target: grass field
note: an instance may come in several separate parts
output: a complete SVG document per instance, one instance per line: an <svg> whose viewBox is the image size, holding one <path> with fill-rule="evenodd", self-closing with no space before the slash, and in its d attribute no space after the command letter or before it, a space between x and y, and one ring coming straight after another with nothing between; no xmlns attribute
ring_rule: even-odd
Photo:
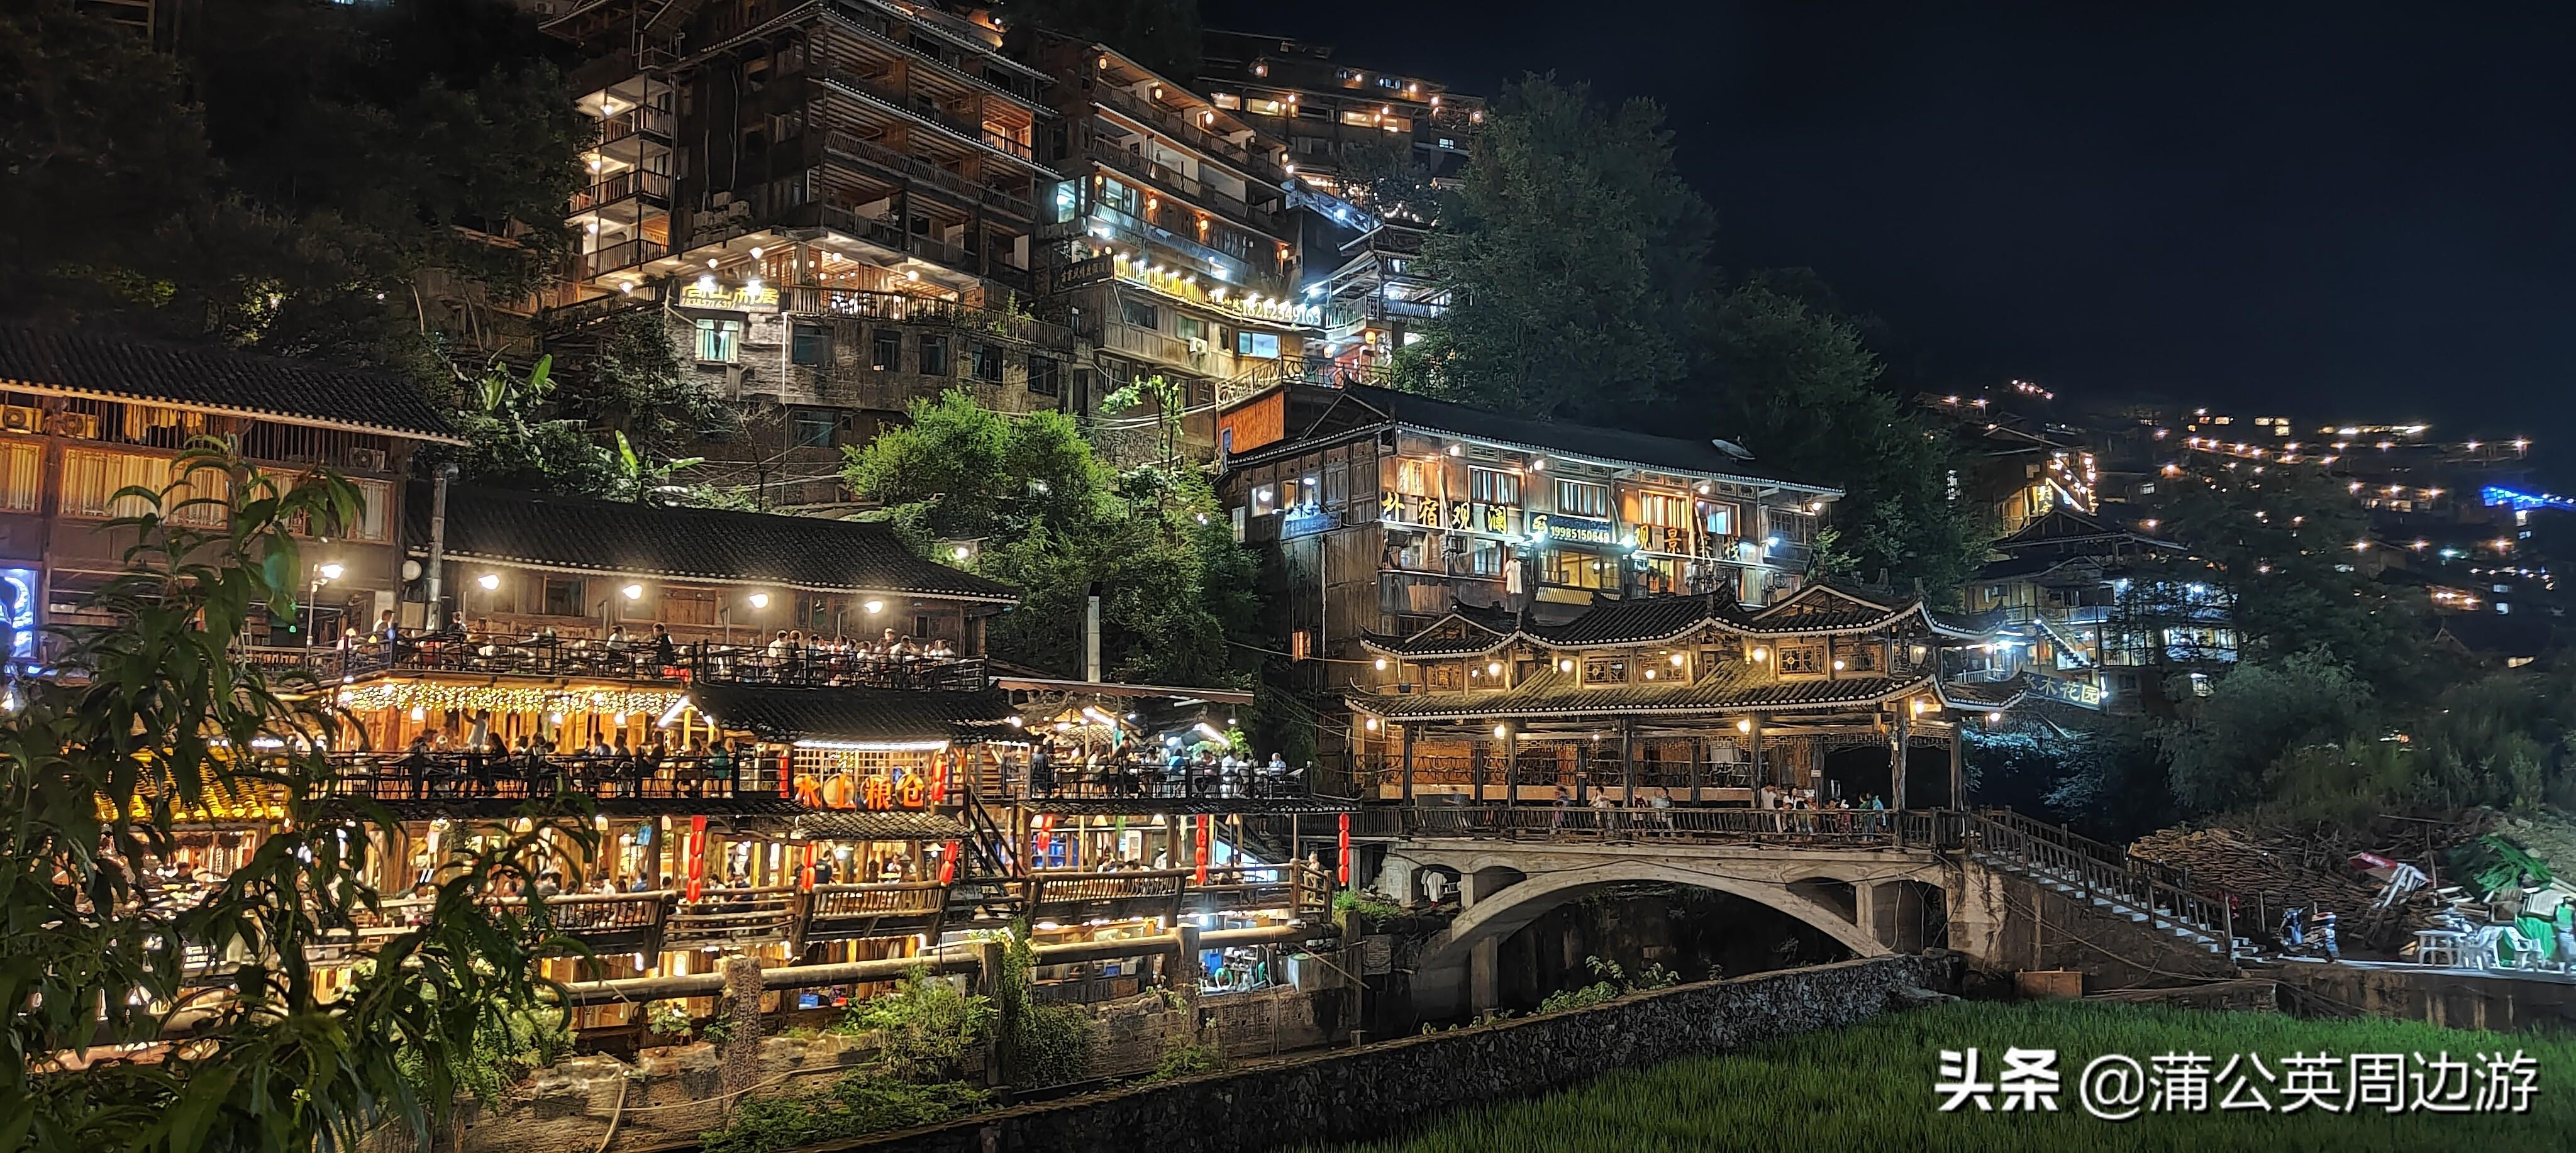
<svg viewBox="0 0 2576 1153"><path fill-rule="evenodd" d="M2534 1151L2576 1148L2576 1043L2562 1036L2502 1036L2380 1020L2301 1020L2276 1015L2218 1013L2059 1002L2026 1005L1962 1004L1892 1015L1859 1027L1791 1039L1735 1054L1682 1060L1641 1071L1614 1072L1574 1089L1540 1099L1465 1109L1410 1137L1347 1147L1339 1153L1649 1153L1688 1150L1866 1151L1935 1150L1980 1153L2068 1153L2079 1149L2371 1153L2382 1151L2480 1149ZM2126 1123L2105 1121L2085 1113L2074 1092L2077 1075L2093 1057L2120 1052L2141 1061L2170 1051L2212 1054L2214 1075L2232 1054L2259 1053L2276 1078L2284 1073L2279 1057L2293 1053L2468 1053L2519 1048L2539 1061L2538 1089L2527 1114L2321 1113L2312 1107L2289 1115L2217 1110L2219 1090L2211 1090L2209 1113L2143 1115ZM2063 1084L2056 1114L1935 1112L1939 1050L1981 1048L1981 1079L1992 1079L2005 1047L2057 1048ZM2278 1108L2279 1086L2256 1081Z"/></svg>

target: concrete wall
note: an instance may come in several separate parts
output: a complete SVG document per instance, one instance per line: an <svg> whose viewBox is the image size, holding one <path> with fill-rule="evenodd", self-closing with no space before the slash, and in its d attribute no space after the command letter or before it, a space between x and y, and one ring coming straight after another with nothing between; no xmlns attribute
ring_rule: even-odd
<svg viewBox="0 0 2576 1153"><path fill-rule="evenodd" d="M2340 1013L2358 1012L2461 1029L2507 1031L2549 1027L2576 1028L2576 984L2549 977L2475 976L2451 969L2398 965L2357 965L2291 962L2263 972L2284 984L2284 1003L2301 1012Z"/></svg>
<svg viewBox="0 0 2576 1153"><path fill-rule="evenodd" d="M1878 958L1667 989L1599 1007L1393 1041L1351 1050L1264 1062L1214 1074L1052 1103L1017 1107L946 1125L815 1148L886 1153L1076 1153L1150 1145L1159 1153L1223 1153L1374 1137L1457 1106L1537 1094L1579 1082L1610 1069L1648 1065L1692 1054L1730 1050L1779 1036L1852 1024L1886 1012L1899 988L1953 986L1964 968L1961 958L1945 954Z"/></svg>
<svg viewBox="0 0 2576 1153"><path fill-rule="evenodd" d="M1942 887L1949 896L1948 945L1972 957L1981 972L2002 973L2024 970L2079 970L2087 993L2183 983L2237 976L2236 966L2226 958L2139 923L2079 905L2066 896L2023 877L1973 865L1952 863Z"/></svg>

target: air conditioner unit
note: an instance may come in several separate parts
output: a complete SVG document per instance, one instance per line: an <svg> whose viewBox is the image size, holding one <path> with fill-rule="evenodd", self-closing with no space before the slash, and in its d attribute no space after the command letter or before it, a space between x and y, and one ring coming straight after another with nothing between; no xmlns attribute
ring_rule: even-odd
<svg viewBox="0 0 2576 1153"><path fill-rule="evenodd" d="M1190 337L1186 341L1189 352L1193 355L1205 355L1208 350L1208 343L1204 338Z"/></svg>
<svg viewBox="0 0 2576 1153"><path fill-rule="evenodd" d="M12 432L31 433L39 431L43 424L43 413L35 407L10 405L0 407L0 428Z"/></svg>
<svg viewBox="0 0 2576 1153"><path fill-rule="evenodd" d="M388 471L388 456L386 450L374 448L352 448L348 450L347 466L354 471L380 473Z"/></svg>

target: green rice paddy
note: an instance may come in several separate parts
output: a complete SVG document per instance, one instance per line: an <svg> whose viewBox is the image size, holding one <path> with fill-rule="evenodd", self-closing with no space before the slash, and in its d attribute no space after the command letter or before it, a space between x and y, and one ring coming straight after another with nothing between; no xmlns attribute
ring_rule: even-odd
<svg viewBox="0 0 2576 1153"><path fill-rule="evenodd" d="M2563 1035L2497 1035L2375 1019L2305 1020L2282 1016L2055 1002L2014 1005L1966 1003L1891 1015L1862 1026L1790 1039L1731 1054L1681 1060L1643 1070L1613 1072L1570 1090L1533 1100L1467 1108L1409 1136L1347 1147L1338 1153L1650 1153L1687 1150L1826 1151L1926 1150L1983 1153L2154 1150L2366 1153L2415 1150L2543 1151L2576 1148L2576 1042ZM2528 1113L2325 1112L2311 1105L2294 1113L2218 1110L2222 1089L2212 1086L2208 1112L2148 1113L2124 1123L2087 1114L2075 1093L2078 1074L2096 1056L2124 1053L2152 1070L2151 1057L2171 1052L2213 1055L2212 1078L2233 1054L2256 1053L2276 1079L2287 1075L2281 1056L2324 1052L2338 1058L2337 1086L2346 1083L2351 1053L2448 1053L2456 1058L2518 1049L2537 1060L2538 1077ZM1981 1049L1980 1079L1993 1079L2007 1047L2058 1049L2062 1081L2056 1113L1936 1111L1939 1051ZM2252 1080L2277 1111L2285 1099L2280 1084Z"/></svg>

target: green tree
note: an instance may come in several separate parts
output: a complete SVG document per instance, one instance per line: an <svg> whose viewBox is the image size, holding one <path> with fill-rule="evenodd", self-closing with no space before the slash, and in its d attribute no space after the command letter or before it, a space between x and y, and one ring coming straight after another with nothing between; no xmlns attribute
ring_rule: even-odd
<svg viewBox="0 0 2576 1153"><path fill-rule="evenodd" d="M960 390L935 399L914 402L909 423L850 453L845 478L860 494L888 506L888 516L917 541L981 540L980 570L1021 588L1024 602L996 623L987 638L997 656L1062 673L1079 672L1085 596L1097 585L1103 598L1103 663L1109 676L1159 683L1221 686L1242 680L1226 640L1251 628L1255 562L1238 544L1207 480L1193 469L1148 464L1117 473L1097 457L1072 420L1057 413L1006 415L981 407Z"/></svg>
<svg viewBox="0 0 2576 1153"><path fill-rule="evenodd" d="M1735 289L1713 310L1701 379L1673 389L1674 408L1698 426L1748 447L1763 462L1798 477L1841 486L1846 495L1829 510L1835 533L1827 574L1904 584L1918 579L1936 593L1956 587L1981 563L1994 534L1975 511L1949 498L1946 481L1958 464L1954 445L1878 384L1882 366L1850 323L1758 281Z"/></svg>
<svg viewBox="0 0 2576 1153"><path fill-rule="evenodd" d="M2312 650L2271 661L2243 663L2219 679L2191 716L2164 726L2158 737L2167 757L2172 796L2190 812L2211 812L2255 804L2276 796L2280 762L2303 748L2323 745L2338 746L2356 737L2376 737L2365 729L2372 701L2369 687L2328 653Z"/></svg>
<svg viewBox="0 0 2576 1153"><path fill-rule="evenodd" d="M2426 652L2423 597L2393 590L2367 576L2369 524L2345 483L2304 467L2192 460L2160 478L2151 506L2157 533L2185 544L2214 567L2213 581L2229 592L2243 658L2260 661L2318 649L2394 700L2421 700L2454 677Z"/></svg>
<svg viewBox="0 0 2576 1153"><path fill-rule="evenodd" d="M330 994L313 956L344 946L363 912L376 907L374 847L394 824L381 807L336 798L330 750L363 744L312 676L239 663L233 651L258 613L293 615L301 574L296 523L327 533L359 514L357 490L337 477L267 477L219 447L197 446L177 457L170 486L124 490L149 508L107 526L135 539L118 573L84 607L115 624L58 627L59 667L81 676L23 677L10 687L19 706L0 718L0 777L13 817L0 836L0 1000L11 1006L0 1073L0 1147L41 1149L230 1150L353 1149L366 1132L388 1125L422 1143L455 1095L503 1059L561 1041L532 962L546 936L541 902L524 918L495 911L485 897L502 879L530 880L554 852L533 832L452 838L426 922L379 936L372 956ZM254 852L210 893L175 893L152 883L187 815L251 802L282 811ZM226 527L204 531L173 523L179 509L227 505ZM580 852L591 843L588 823L573 817L554 830ZM186 1044L128 1052L178 1030Z"/></svg>
<svg viewBox="0 0 2576 1153"><path fill-rule="evenodd" d="M549 406L557 415L578 421L595 434L613 433L624 436L636 454L648 460L666 460L691 455L699 444L730 439L741 431L741 412L684 369L661 316L655 310L636 310L614 316L580 338L560 343L554 354L558 369Z"/></svg>
<svg viewBox="0 0 2576 1153"><path fill-rule="evenodd" d="M1583 84L1561 85L1551 77L1530 76L1505 86L1478 138L1459 193L1438 205L1438 224L1424 244L1423 269L1451 290L1451 308L1397 359L1396 376L1405 387L1530 415L1608 423L1635 416L1660 390L1687 374L1708 284L1705 259L1715 227L1712 210L1678 177L1660 108L1642 99L1605 110Z"/></svg>
<svg viewBox="0 0 2576 1153"><path fill-rule="evenodd" d="M2576 772L2571 772L2569 738L2576 730L2576 695L2565 672L2537 676L2508 671L2446 688L2422 717L2408 727L2413 745L2421 751L2415 789L2420 800L2440 805L2521 808L2544 802L2576 809Z"/></svg>
<svg viewBox="0 0 2576 1153"><path fill-rule="evenodd" d="M495 305L519 303L553 268L570 239L561 207L584 179L578 156L591 130L570 103L532 20L499 0L396 0L382 4L318 7L295 0L210 0L191 7L175 54L153 54L141 38L61 0L40 0L5 17L0 122L14 276L0 286L0 309L299 355L361 361L443 383L442 351L454 342L494 344Z"/></svg>

